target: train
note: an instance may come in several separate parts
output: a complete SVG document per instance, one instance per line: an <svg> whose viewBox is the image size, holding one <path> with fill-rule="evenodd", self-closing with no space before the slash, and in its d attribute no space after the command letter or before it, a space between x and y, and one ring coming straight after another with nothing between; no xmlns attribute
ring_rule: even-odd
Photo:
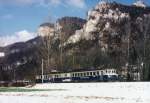
<svg viewBox="0 0 150 103"><path fill-rule="evenodd" d="M69 82L67 83L72 82L104 82L113 81L117 81L119 80L119 76L116 69L105 69L101 70L90 70L84 71L86 70L80 71L64 72L54 72L44 75L37 75L36 78L36 83L43 83L41 82L45 83L49 82L54 83L61 83L65 82L63 83Z"/></svg>

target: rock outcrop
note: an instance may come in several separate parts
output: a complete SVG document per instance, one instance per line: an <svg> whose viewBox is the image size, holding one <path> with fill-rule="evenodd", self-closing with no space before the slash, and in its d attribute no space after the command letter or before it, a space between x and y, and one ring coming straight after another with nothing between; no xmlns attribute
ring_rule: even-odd
<svg viewBox="0 0 150 103"><path fill-rule="evenodd" d="M150 8L137 5L134 5L136 4L130 6L119 4L115 2L111 3L101 2L99 4L94 7L94 9L90 10L88 13L87 22L81 30L76 31L76 33L68 39L69 40L65 43L65 47L68 44L72 44L80 42L82 40L95 40L99 41L97 42L102 51L107 52L119 51L123 53L126 53L128 48L136 49L138 45L139 46L142 45L144 37L149 37L150 33ZM127 46L131 45L130 46L130 47Z"/></svg>

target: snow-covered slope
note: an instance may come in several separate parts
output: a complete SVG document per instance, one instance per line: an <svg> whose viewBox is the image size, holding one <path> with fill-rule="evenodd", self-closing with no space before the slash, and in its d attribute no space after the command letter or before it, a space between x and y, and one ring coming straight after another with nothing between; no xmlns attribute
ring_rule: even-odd
<svg viewBox="0 0 150 103"><path fill-rule="evenodd" d="M59 84L61 83L47 84L42 84L44 85L39 84L32 88L30 89L51 89L51 91L35 92L24 92L16 93L18 92L12 93L14 92L10 93L11 92L0 93L0 103L10 103L10 99L11 101L11 103L149 103L150 99L149 95L150 91L150 83L141 83L139 82L135 83L129 82L131 83L65 83Z"/></svg>

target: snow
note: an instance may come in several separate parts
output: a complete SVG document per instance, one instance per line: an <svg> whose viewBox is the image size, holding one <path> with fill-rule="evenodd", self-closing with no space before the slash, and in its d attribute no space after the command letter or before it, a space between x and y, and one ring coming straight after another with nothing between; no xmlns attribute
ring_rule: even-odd
<svg viewBox="0 0 150 103"><path fill-rule="evenodd" d="M0 52L0 58L5 56L5 53L4 52Z"/></svg>
<svg viewBox="0 0 150 103"><path fill-rule="evenodd" d="M146 6L142 0L139 0L132 5L134 5L138 7L141 7L145 8Z"/></svg>
<svg viewBox="0 0 150 103"><path fill-rule="evenodd" d="M53 91L33 92L24 92L20 93L14 92L10 92L0 93L0 103L10 103L11 100L11 103L149 103L150 99L149 95L150 91L150 83L147 82L143 83L139 82L133 83L132 82L128 83L119 83L115 82L117 83L56 83L42 84L44 85L38 84L30 89L52 89Z"/></svg>
<svg viewBox="0 0 150 103"><path fill-rule="evenodd" d="M64 46L66 46L66 45L71 43L75 43L81 40L83 32L83 29L79 30L77 30L74 35L69 38L65 44L64 42Z"/></svg>
<svg viewBox="0 0 150 103"><path fill-rule="evenodd" d="M110 23L108 21L105 25L105 29L110 29Z"/></svg>
<svg viewBox="0 0 150 103"><path fill-rule="evenodd" d="M121 13L121 12L117 10L113 10L109 9L108 15L107 13L103 15L105 16L103 18L113 19L117 21L119 19L124 20L122 19L129 18L129 15L126 13Z"/></svg>

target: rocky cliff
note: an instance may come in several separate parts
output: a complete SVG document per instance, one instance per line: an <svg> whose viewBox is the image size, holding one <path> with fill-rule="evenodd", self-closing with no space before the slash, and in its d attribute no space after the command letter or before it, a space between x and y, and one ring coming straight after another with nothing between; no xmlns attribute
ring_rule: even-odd
<svg viewBox="0 0 150 103"><path fill-rule="evenodd" d="M101 2L97 5L94 8L88 12L87 22L81 30L76 31L76 33L68 39L69 40L63 44L66 46L70 44L74 44L78 43L83 40L89 41L95 41L94 43L104 52L117 57L117 56L124 57L124 62L127 62L128 55L131 55L131 61L135 61L139 58L144 55L142 51L141 52L141 48L143 49L144 47L145 39L149 39L150 33L150 8L148 7L136 5L135 4L130 6L119 4L115 2L111 3Z"/></svg>

